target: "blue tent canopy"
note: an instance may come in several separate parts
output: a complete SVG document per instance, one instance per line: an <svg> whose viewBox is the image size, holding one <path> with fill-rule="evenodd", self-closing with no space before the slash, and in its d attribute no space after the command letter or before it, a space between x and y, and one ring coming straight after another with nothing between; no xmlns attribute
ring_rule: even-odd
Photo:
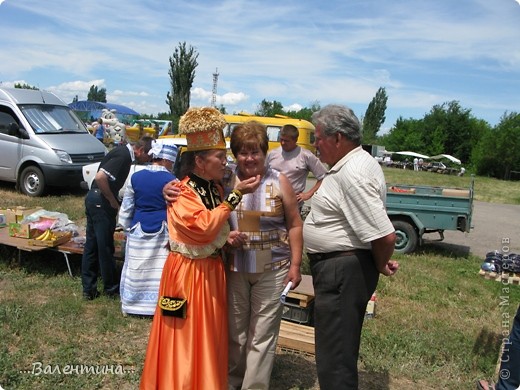
<svg viewBox="0 0 520 390"><path fill-rule="evenodd" d="M116 115L122 119L126 119L132 116L137 116L140 114L132 109L122 105L117 104L100 102L92 101L88 101L79 101L68 104L69 107L76 112L85 113L84 115L87 119L92 118L96 119L100 117L103 109L116 110Z"/></svg>

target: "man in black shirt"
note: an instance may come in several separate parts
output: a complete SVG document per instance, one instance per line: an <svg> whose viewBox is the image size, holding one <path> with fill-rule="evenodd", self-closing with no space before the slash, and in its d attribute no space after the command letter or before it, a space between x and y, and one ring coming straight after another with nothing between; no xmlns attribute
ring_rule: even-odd
<svg viewBox="0 0 520 390"><path fill-rule="evenodd" d="M97 173L85 200L85 205L87 221L86 232L86 240L82 260L82 275L83 295L84 299L91 300L100 295L97 287L98 269L103 281L104 293L111 297L119 293L119 281L117 280L114 253L114 235L117 214L120 204L118 197L118 192L124 184L129 173L132 162L136 161L141 163L149 161L148 153L151 148L152 137L143 137L133 145L129 144L112 149L101 162Z"/></svg>

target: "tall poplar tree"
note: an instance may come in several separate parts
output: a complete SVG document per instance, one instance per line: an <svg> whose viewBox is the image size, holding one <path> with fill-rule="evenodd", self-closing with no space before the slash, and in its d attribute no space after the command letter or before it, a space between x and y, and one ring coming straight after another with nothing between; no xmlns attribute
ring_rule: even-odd
<svg viewBox="0 0 520 390"><path fill-rule="evenodd" d="M368 107L364 116L362 125L363 131L363 143L369 144L374 143L381 126L385 120L385 113L387 105L387 97L385 87L380 87Z"/></svg>
<svg viewBox="0 0 520 390"><path fill-rule="evenodd" d="M106 95L106 88L99 88L95 85L91 85L91 86L88 93L87 98L88 101L93 101L106 103L107 102Z"/></svg>
<svg viewBox="0 0 520 390"><path fill-rule="evenodd" d="M169 106L171 116L173 120L173 129L178 129L178 122L181 116L188 110L190 103L190 93L195 77L195 70L198 65L197 59L199 54L192 46L186 44L186 42L181 42L175 50L173 54L169 59L170 68L168 73L170 77L170 90L167 94L166 104Z"/></svg>

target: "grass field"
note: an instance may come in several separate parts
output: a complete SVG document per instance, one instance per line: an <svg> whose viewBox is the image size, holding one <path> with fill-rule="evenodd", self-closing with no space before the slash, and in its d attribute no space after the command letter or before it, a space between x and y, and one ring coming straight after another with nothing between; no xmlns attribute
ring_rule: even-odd
<svg viewBox="0 0 520 390"><path fill-rule="evenodd" d="M365 322L361 349L360 368L361 389L471 389L478 378L493 378L502 338L509 332L508 317L511 322L520 300L520 286L510 286L481 278L477 273L482 259L426 245L413 255L394 256L402 265L396 277L381 279L377 292L376 317ZM69 276L62 256L56 252L23 253L23 265L19 264L17 250L0 245L0 386L7 390L16 389L136 389L138 386L151 320L121 316L118 302L103 297L89 303L82 300L79 273L79 257L72 257L74 279ZM44 198L32 199L18 195L11 184L0 184L0 207L20 205L41 206L48 210L64 212L78 224L82 224L84 191L56 192ZM272 377L272 389L318 389L313 358L305 355L280 353L277 357ZM477 177L475 181L475 199L489 202L520 204L520 183ZM420 184L442 186L468 187L470 178L386 168L385 174L389 183Z"/></svg>

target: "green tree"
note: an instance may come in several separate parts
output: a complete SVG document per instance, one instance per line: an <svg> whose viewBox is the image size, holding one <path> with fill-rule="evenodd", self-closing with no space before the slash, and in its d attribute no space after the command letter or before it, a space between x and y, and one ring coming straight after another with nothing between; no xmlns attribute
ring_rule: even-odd
<svg viewBox="0 0 520 390"><path fill-rule="evenodd" d="M439 154L443 153L452 155L465 162L469 161L471 153L471 148L478 131L474 128L476 124L470 109L462 108L458 101L451 101L433 107L429 113L424 116L424 142L427 147L426 152L431 155Z"/></svg>
<svg viewBox="0 0 520 390"><path fill-rule="evenodd" d="M198 65L197 59L199 54L193 47L186 44L186 42L182 42L175 49L174 53L169 59L170 68L168 72L170 79L170 90L167 94L166 104L169 106L173 124L174 132L178 127L178 122L181 116L188 110L190 103L190 93L195 77L195 70Z"/></svg>
<svg viewBox="0 0 520 390"><path fill-rule="evenodd" d="M509 179L513 170L520 170L520 155L518 151L520 148L520 113L512 112L514 113L505 113L502 117L499 124L491 131L486 132L485 135L475 149L472 157L474 160L477 173L481 175L487 175L502 179Z"/></svg>
<svg viewBox="0 0 520 390"><path fill-rule="evenodd" d="M271 102L265 99L263 99L260 104L257 111L255 113L256 116L271 117L272 117L278 114L279 115L285 115L285 112L284 112L282 103L279 102L275 100Z"/></svg>
<svg viewBox="0 0 520 390"><path fill-rule="evenodd" d="M423 119L404 119L400 116L393 127L389 132L378 139L378 144L385 146L386 150L397 152L398 151L403 151L407 150L422 153L425 149L425 147L422 139L423 135Z"/></svg>
<svg viewBox="0 0 520 390"><path fill-rule="evenodd" d="M287 110L286 115L292 118L305 120L310 121L311 121L311 117L313 113L320 110L320 105L318 101L313 101L315 102L311 103L311 107L305 107L301 109L298 111L288 111Z"/></svg>
<svg viewBox="0 0 520 390"><path fill-rule="evenodd" d="M387 97L385 87L380 87L376 93L376 94L370 103L365 113L362 124L363 132L363 143L375 143L377 136L381 126L385 120L385 113L387 106Z"/></svg>
<svg viewBox="0 0 520 390"><path fill-rule="evenodd" d="M172 120L171 114L168 112L157 113L157 119L164 120Z"/></svg>
<svg viewBox="0 0 520 390"><path fill-rule="evenodd" d="M91 86L88 93L87 98L88 101L93 101L106 103L107 102L106 93L106 88L99 88L95 85L91 85Z"/></svg>
<svg viewBox="0 0 520 390"><path fill-rule="evenodd" d="M20 84L22 83L15 83L14 86L14 88L22 89L26 89L39 90L39 88L30 85L26 83Z"/></svg>

